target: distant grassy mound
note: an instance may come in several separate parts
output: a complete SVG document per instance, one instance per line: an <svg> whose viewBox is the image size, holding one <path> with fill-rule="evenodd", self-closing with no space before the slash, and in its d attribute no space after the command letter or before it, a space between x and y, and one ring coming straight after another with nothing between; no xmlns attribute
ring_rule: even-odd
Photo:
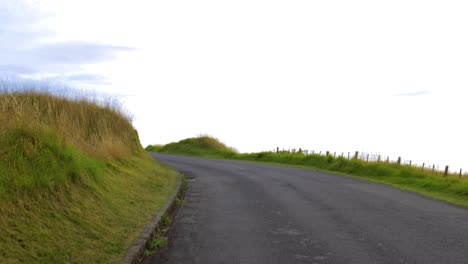
<svg viewBox="0 0 468 264"><path fill-rule="evenodd" d="M22 92L0 91L0 263L107 263L118 262L132 242L169 195L175 183L175 172L157 163L146 154L140 144L137 133L124 111L111 101L104 102L82 98L65 98L45 92L26 91Z"/></svg>
<svg viewBox="0 0 468 264"><path fill-rule="evenodd" d="M212 137L206 136L200 136L202 137L191 138L185 139L178 142L170 143L166 145L150 145L145 149L148 151L164 153L173 154L179 154L188 155L210 157L208 156L216 157L220 156L224 157L228 157L234 155L237 151L221 142L217 139Z"/></svg>

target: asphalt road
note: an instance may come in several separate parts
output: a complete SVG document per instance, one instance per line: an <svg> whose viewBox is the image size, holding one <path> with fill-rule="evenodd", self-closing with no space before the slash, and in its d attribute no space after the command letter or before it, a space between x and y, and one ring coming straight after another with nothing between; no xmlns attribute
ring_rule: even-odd
<svg viewBox="0 0 468 264"><path fill-rule="evenodd" d="M150 259L149 263L199 263L203 264L236 263L246 264L253 263L277 264L296 263L421 263L427 264L468 263L468 210L397 189L357 179L304 169L292 168L256 163L154 154L155 158L185 173L189 178L186 201L177 213L174 224L169 233L169 245L158 255Z"/></svg>

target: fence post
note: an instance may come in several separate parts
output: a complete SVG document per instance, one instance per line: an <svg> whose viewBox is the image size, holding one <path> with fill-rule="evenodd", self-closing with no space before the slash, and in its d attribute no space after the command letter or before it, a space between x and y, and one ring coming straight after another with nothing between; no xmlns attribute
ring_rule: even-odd
<svg viewBox="0 0 468 264"><path fill-rule="evenodd" d="M320 150L319 155L321 155L322 151L321 152Z"/></svg>
<svg viewBox="0 0 468 264"><path fill-rule="evenodd" d="M377 162L381 162L381 155L379 155L378 158Z"/></svg>
<svg viewBox="0 0 468 264"><path fill-rule="evenodd" d="M397 163L400 165L401 165L401 157L398 157Z"/></svg>
<svg viewBox="0 0 468 264"><path fill-rule="evenodd" d="M355 153L354 159L358 159L359 153L357 150Z"/></svg>
<svg viewBox="0 0 468 264"><path fill-rule="evenodd" d="M445 168L444 177L448 176L449 165L448 167L448 164Z"/></svg>
<svg viewBox="0 0 468 264"><path fill-rule="evenodd" d="M389 163L389 156L387 156L387 158L386 162Z"/></svg>
<svg viewBox="0 0 468 264"><path fill-rule="evenodd" d="M279 148L278 146L276 152L279 153Z"/></svg>
<svg viewBox="0 0 468 264"><path fill-rule="evenodd" d="M344 153L343 151L341 156L344 157Z"/></svg>
<svg viewBox="0 0 468 264"><path fill-rule="evenodd" d="M425 164L424 162L422 166L422 170L424 173Z"/></svg>
<svg viewBox="0 0 468 264"><path fill-rule="evenodd" d="M369 154L367 154L366 162L369 162Z"/></svg>
<svg viewBox="0 0 468 264"><path fill-rule="evenodd" d="M330 155L329 154L329 151L326 151L326 156Z"/></svg>
<svg viewBox="0 0 468 264"><path fill-rule="evenodd" d="M350 159L350 152L348 152L348 154L347 158Z"/></svg>
<svg viewBox="0 0 468 264"><path fill-rule="evenodd" d="M410 160L409 165L411 168L412 164L412 160Z"/></svg>
<svg viewBox="0 0 468 264"><path fill-rule="evenodd" d="M333 156L334 156L335 159L336 157L336 153L335 151Z"/></svg>
<svg viewBox="0 0 468 264"><path fill-rule="evenodd" d="M308 154L308 150L306 150L304 151L307 156Z"/></svg>
<svg viewBox="0 0 468 264"><path fill-rule="evenodd" d="M314 150L312 150L312 155L314 155Z"/></svg>
<svg viewBox="0 0 468 264"><path fill-rule="evenodd" d="M462 169L460 169L459 178L463 177L462 176Z"/></svg>
<svg viewBox="0 0 468 264"><path fill-rule="evenodd" d="M432 169L432 174L436 173L435 172L435 164L433 164Z"/></svg>

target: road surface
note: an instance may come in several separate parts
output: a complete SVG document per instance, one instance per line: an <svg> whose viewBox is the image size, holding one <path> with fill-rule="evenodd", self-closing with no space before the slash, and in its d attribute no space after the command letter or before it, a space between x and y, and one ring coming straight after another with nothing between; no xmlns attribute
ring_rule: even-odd
<svg viewBox="0 0 468 264"><path fill-rule="evenodd" d="M258 263L271 264L302 263L428 263L468 263L468 210L390 187L357 179L310 170L246 162L154 154L154 158L185 173L189 179L185 202L176 215L174 224L169 233L169 244L160 254L150 259L148 263L198 263L202 264L237 263L241 264Z"/></svg>

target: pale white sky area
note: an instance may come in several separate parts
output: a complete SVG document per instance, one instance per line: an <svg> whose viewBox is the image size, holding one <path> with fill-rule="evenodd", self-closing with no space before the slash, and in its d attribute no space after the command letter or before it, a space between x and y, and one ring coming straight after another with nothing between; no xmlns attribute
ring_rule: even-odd
<svg viewBox="0 0 468 264"><path fill-rule="evenodd" d="M166 143L206 133L214 136L244 152L299 147L316 150L377 152L395 159L400 154L404 160L449 165L454 171L462 167L468 171L468 128L466 120L468 92L468 2L451 0L340 1L254 0L223 1L81 0L0 0L0 75L37 78L66 83L73 87L94 89L119 97L135 117L134 123L145 146L151 143Z"/></svg>

